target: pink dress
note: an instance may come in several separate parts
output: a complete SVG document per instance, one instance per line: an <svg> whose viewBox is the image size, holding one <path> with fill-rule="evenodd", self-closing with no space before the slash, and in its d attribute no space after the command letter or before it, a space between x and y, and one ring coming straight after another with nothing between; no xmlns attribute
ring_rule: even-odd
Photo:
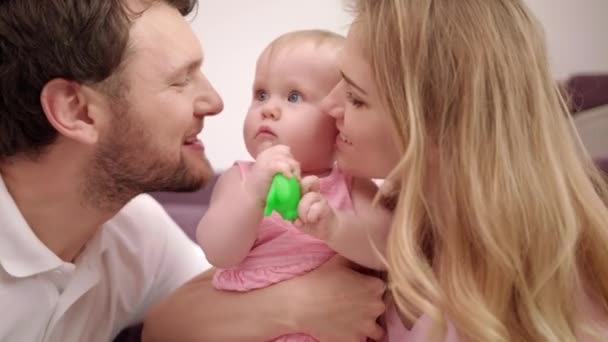
<svg viewBox="0 0 608 342"><path fill-rule="evenodd" d="M433 331L433 322L428 315L422 315L414 324L411 329L407 329L401 321L397 312L395 304L389 304L385 315L387 329L383 342L423 342L430 341L431 335ZM577 332L577 340L581 342L591 342L608 341L608 317L602 314L589 298L581 292L577 296L577 305L586 316L584 317L590 322L596 322L600 324L601 333L604 338L599 340L580 331ZM446 336L444 342L460 342L456 330L452 323L448 321Z"/></svg>
<svg viewBox="0 0 608 342"><path fill-rule="evenodd" d="M221 290L244 291L261 288L304 274L320 266L335 254L324 242L302 232L289 222L281 218L276 212L263 219L258 230L258 235L248 256L238 265L231 268L218 270L215 274L213 280L214 287ZM350 194L350 179L343 174L335 167L329 175L320 179L320 191L332 207L342 210L353 209ZM312 342L317 340L307 335L300 334L283 336L273 341L288 342ZM252 162L237 162L242 178L246 176L252 166Z"/></svg>

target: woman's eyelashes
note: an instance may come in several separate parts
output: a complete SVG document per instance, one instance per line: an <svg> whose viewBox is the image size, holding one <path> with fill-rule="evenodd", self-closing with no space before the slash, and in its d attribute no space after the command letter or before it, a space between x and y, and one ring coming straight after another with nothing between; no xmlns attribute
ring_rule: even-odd
<svg viewBox="0 0 608 342"><path fill-rule="evenodd" d="M352 92L348 92L346 93L348 102L354 106L352 107L358 108L362 107L365 103L357 98Z"/></svg>

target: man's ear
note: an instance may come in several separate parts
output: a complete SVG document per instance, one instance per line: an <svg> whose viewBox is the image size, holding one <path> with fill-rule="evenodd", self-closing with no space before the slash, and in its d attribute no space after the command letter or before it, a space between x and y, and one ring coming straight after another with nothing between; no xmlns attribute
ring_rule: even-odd
<svg viewBox="0 0 608 342"><path fill-rule="evenodd" d="M98 127L89 112L89 100L83 91L83 86L76 82L58 78L50 81L43 87L40 98L43 111L51 124L61 135L85 144L93 144L97 141L99 134Z"/></svg>

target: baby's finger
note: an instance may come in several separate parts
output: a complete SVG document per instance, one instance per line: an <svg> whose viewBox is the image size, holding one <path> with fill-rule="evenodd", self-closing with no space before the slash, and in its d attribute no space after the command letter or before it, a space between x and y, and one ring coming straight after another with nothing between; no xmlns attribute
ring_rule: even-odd
<svg viewBox="0 0 608 342"><path fill-rule="evenodd" d="M298 206L298 216L302 219L303 223L310 223L309 218L309 212L313 204L321 200L320 194L316 192L309 192L302 197Z"/></svg>
<svg viewBox="0 0 608 342"><path fill-rule="evenodd" d="M289 147L285 145L274 145L270 142L271 143L264 142L261 146L261 153L260 151L255 161L260 161L269 163L274 160L279 159L290 156Z"/></svg>
<svg viewBox="0 0 608 342"><path fill-rule="evenodd" d="M306 176L302 178L300 184L302 193L305 194L312 191L317 192L318 192L320 187L319 184L319 179L317 176L311 175L310 176Z"/></svg>
<svg viewBox="0 0 608 342"><path fill-rule="evenodd" d="M291 151L290 147L286 145L278 144L279 145L274 145L271 152L276 155L279 155L285 157L291 157Z"/></svg>
<svg viewBox="0 0 608 342"><path fill-rule="evenodd" d="M297 179L300 179L301 175L301 173L300 164L294 159L289 157L284 160L289 164L293 175L296 176Z"/></svg>
<svg viewBox="0 0 608 342"><path fill-rule="evenodd" d="M317 201L313 203L308 211L308 216L307 218L308 222L313 222L315 223L319 221L322 217L322 215L324 210L324 206L322 202L323 201Z"/></svg>
<svg viewBox="0 0 608 342"><path fill-rule="evenodd" d="M271 168L274 173L281 173L286 177L292 177L293 175L290 164L288 162L283 159L277 159L279 160L274 160L271 165Z"/></svg>

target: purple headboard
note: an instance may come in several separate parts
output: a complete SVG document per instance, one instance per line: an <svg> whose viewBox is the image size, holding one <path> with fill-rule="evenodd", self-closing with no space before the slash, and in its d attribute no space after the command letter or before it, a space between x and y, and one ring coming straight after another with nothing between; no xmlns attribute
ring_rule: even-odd
<svg viewBox="0 0 608 342"><path fill-rule="evenodd" d="M608 175L608 157L606 158L604 158L596 160L596 163L601 170L607 175Z"/></svg>
<svg viewBox="0 0 608 342"><path fill-rule="evenodd" d="M569 98L571 110L572 113L576 113L595 107L608 104L608 74L582 74L573 76L565 82L565 90Z"/></svg>
<svg viewBox="0 0 608 342"><path fill-rule="evenodd" d="M207 209L212 191L218 177L217 173L203 188L195 192L156 192L151 194L164 208L167 212L191 239L195 240L196 227L199 221Z"/></svg>

